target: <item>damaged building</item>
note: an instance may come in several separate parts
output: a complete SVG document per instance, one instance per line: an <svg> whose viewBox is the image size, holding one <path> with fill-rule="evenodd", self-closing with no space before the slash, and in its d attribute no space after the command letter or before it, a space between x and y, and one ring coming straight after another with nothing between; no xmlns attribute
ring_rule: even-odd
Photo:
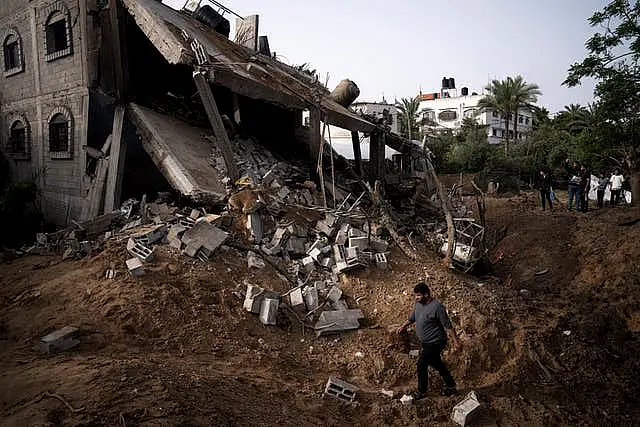
<svg viewBox="0 0 640 427"><path fill-rule="evenodd" d="M16 180L35 180L40 190L40 204L47 220L62 226L74 220L85 220L118 209L124 200L168 191L202 205L224 204L238 179L261 179L279 159L302 160L300 171L322 188L329 180L322 170L334 170L333 151L322 161L325 146L321 122L351 131L355 158L351 163L336 155L335 168L348 170L352 180L378 181L398 184L398 176L423 178L419 148L391 132L383 120L356 114L311 76L271 57L266 37L258 37L258 16L237 19L243 34L236 35L236 41L229 40L228 21L211 7L177 11L155 0L4 0L0 5L0 26L3 30L3 74L1 80L2 151L10 161L11 175ZM363 164L360 148L361 135L369 136L369 162ZM393 163L385 161L385 145L401 153ZM274 156L271 163L259 164L262 147ZM302 122L303 111L309 111L309 123Z"/></svg>

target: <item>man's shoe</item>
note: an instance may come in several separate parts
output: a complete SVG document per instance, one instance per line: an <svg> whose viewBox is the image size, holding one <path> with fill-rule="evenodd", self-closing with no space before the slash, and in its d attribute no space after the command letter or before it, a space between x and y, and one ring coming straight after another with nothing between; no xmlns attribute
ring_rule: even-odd
<svg viewBox="0 0 640 427"><path fill-rule="evenodd" d="M428 394L419 392L415 392L411 394L412 397L414 402L422 400L426 398Z"/></svg>
<svg viewBox="0 0 640 427"><path fill-rule="evenodd" d="M441 394L446 397L455 395L456 393L457 395L457 391L456 387L444 387Z"/></svg>

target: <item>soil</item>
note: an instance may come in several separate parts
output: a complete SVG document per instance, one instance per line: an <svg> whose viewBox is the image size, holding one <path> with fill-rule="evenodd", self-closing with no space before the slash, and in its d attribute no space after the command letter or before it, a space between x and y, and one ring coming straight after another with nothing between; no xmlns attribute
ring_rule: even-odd
<svg viewBox="0 0 640 427"><path fill-rule="evenodd" d="M351 333L320 338L283 317L277 327L263 327L257 316L245 312L234 291L246 281L282 292L290 287L269 265L263 270L247 270L245 254L230 247L219 250L208 264L186 258L167 246L159 246L155 263L144 278L133 280L121 267L114 281L103 276L110 265L123 266L127 256L124 242L109 242L99 254L83 260L63 262L56 256L27 256L0 265L0 425L164 426L193 425L450 425L451 408L473 389L484 404L475 425L634 425L640 417L640 384L635 377L640 368L640 270L635 260L640 258L640 225L617 226L640 217L639 208L611 208L585 213L540 211L534 192L508 198L487 199L487 239L494 264L487 276L475 277L446 269L436 255L424 250L416 263L393 248L387 270L365 270L343 277L341 286L351 308L361 308L366 318L361 329ZM398 337L388 331L404 321L413 304L412 285L428 276L434 296L445 304L464 343L460 350L445 349L444 357L458 381L459 395L440 398L441 380L434 373L429 396L421 405L403 406L397 398L415 389L415 360L407 352L417 346L411 336ZM68 324L82 329L81 344L75 350L43 357L32 349L40 337ZM354 404L345 404L322 394L328 377L340 378L359 387ZM395 391L396 399L382 395L382 389Z"/></svg>

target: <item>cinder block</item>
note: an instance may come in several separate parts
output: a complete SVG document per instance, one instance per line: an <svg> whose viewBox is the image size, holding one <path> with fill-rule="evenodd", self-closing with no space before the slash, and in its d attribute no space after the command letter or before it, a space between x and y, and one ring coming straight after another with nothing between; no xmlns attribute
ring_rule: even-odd
<svg viewBox="0 0 640 427"><path fill-rule="evenodd" d="M260 309L260 320L263 325L276 325L276 321L277 313L279 305L279 295L275 294L268 294L262 301Z"/></svg>
<svg viewBox="0 0 640 427"><path fill-rule="evenodd" d="M459 425L464 426L471 422L475 416L476 416L481 405L478 400L476 395L474 391L470 391L464 399L453 408L452 415L452 420Z"/></svg>
<svg viewBox="0 0 640 427"><path fill-rule="evenodd" d="M382 269L386 269L388 266L388 264L386 256L384 253L376 253L375 256L375 261L378 268Z"/></svg>
<svg viewBox="0 0 640 427"><path fill-rule="evenodd" d="M342 290L337 286L332 286L327 295L327 299L332 303L338 301L342 296Z"/></svg>
<svg viewBox="0 0 640 427"><path fill-rule="evenodd" d="M153 260L153 250L136 241L134 238L129 238L127 245L127 249L130 254L141 259L142 261L149 262Z"/></svg>
<svg viewBox="0 0 640 427"><path fill-rule="evenodd" d="M349 248L345 248L345 256L347 261L357 259L358 255L358 248L356 247L347 247Z"/></svg>
<svg viewBox="0 0 640 427"><path fill-rule="evenodd" d="M308 256L302 259L302 263L304 268L307 272L311 272L313 271L315 267L314 260L311 256Z"/></svg>
<svg viewBox="0 0 640 427"><path fill-rule="evenodd" d="M132 276L133 277L135 278L143 276L146 274L144 267L141 260L137 257L135 257L126 261L127 268Z"/></svg>
<svg viewBox="0 0 640 427"><path fill-rule="evenodd" d="M271 246L275 248L275 247L279 247L280 248L284 247L290 234L288 230L286 228L280 227L279 227L274 234L271 241Z"/></svg>
<svg viewBox="0 0 640 427"><path fill-rule="evenodd" d="M243 306L245 310L255 314L259 314L261 309L262 300L264 299L264 289L258 286L250 284L247 284L247 289Z"/></svg>
<svg viewBox="0 0 640 427"><path fill-rule="evenodd" d="M319 256L321 255L321 251L320 249L316 247L317 248L312 248L308 253L311 258L316 261L318 261Z"/></svg>
<svg viewBox="0 0 640 427"><path fill-rule="evenodd" d="M334 397L338 399L349 403L354 401L358 387L357 387L342 380L334 378L329 378L325 387L324 394Z"/></svg>
<svg viewBox="0 0 640 427"><path fill-rule="evenodd" d="M289 293L289 301L290 305L296 312L301 313L305 311L305 301L303 295L302 288L296 288Z"/></svg>
<svg viewBox="0 0 640 427"><path fill-rule="evenodd" d="M251 240L256 243L261 243L263 236L263 226L262 219L259 214L255 213L247 214L247 221L246 226L249 231L251 236Z"/></svg>
<svg viewBox="0 0 640 427"><path fill-rule="evenodd" d="M148 246L162 240L167 234L167 230L166 226L162 225L155 225L157 226L146 227L133 235L132 236L136 242L140 243L146 246Z"/></svg>
<svg viewBox="0 0 640 427"><path fill-rule="evenodd" d="M67 326L63 328L55 331L43 337L36 346L37 350L42 353L48 354L60 352L68 350L78 345L80 341L76 339L79 331L78 328Z"/></svg>
<svg viewBox="0 0 640 427"><path fill-rule="evenodd" d="M319 300L317 288L313 285L309 285L304 288L303 294L306 306L308 311L312 311L318 308Z"/></svg>

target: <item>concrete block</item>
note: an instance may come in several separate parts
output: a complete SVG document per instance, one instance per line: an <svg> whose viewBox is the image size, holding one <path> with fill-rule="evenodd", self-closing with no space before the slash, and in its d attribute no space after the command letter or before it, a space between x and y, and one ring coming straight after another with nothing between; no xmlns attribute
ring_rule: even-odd
<svg viewBox="0 0 640 427"><path fill-rule="evenodd" d="M196 222L195 221L195 220L189 217L181 217L178 223L187 229L190 229L194 227Z"/></svg>
<svg viewBox="0 0 640 427"><path fill-rule="evenodd" d="M345 257L347 261L354 260L358 258L358 248L356 247L347 247L349 248L345 248Z"/></svg>
<svg viewBox="0 0 640 427"><path fill-rule="evenodd" d="M379 269L386 269L388 266L387 258L385 254L383 253L376 253L375 256L375 260L376 264Z"/></svg>
<svg viewBox="0 0 640 427"><path fill-rule="evenodd" d="M194 221L198 219L202 214L199 210L195 209L192 209L191 213L190 213L189 217L194 220Z"/></svg>
<svg viewBox="0 0 640 427"><path fill-rule="evenodd" d="M350 237L349 240L349 247L352 248L357 248L362 251L366 250L369 246L368 242L368 238L366 236L364 237Z"/></svg>
<svg viewBox="0 0 640 427"><path fill-rule="evenodd" d="M336 301L331 304L331 308L336 311L345 311L349 310L347 303L343 300L342 299L337 301Z"/></svg>
<svg viewBox="0 0 640 427"><path fill-rule="evenodd" d="M308 311L312 311L318 308L319 304L319 300L317 288L313 285L309 285L304 288L303 294L306 306Z"/></svg>
<svg viewBox="0 0 640 427"><path fill-rule="evenodd" d="M277 196L281 201L284 201L287 196L289 195L290 191L291 190L287 187L285 186L278 191Z"/></svg>
<svg viewBox="0 0 640 427"><path fill-rule="evenodd" d="M342 380L334 378L329 378L325 387L324 395L325 394L346 402L353 402L355 398L358 389L357 387Z"/></svg>
<svg viewBox="0 0 640 427"><path fill-rule="evenodd" d="M406 405L408 406L413 404L413 397L410 395L405 394L400 398L400 402L404 405Z"/></svg>
<svg viewBox="0 0 640 427"><path fill-rule="evenodd" d="M346 259L345 253L345 249L344 245L337 244L332 246L333 250L334 259L337 263L341 261L345 261Z"/></svg>
<svg viewBox="0 0 640 427"><path fill-rule="evenodd" d="M133 234L132 237L137 242L147 246L151 245L160 241L166 236L168 232L166 226L162 225L154 225L156 226L145 227Z"/></svg>
<svg viewBox="0 0 640 427"><path fill-rule="evenodd" d="M360 229L354 228L353 227L349 229L348 234L349 238L356 237L366 237L366 233Z"/></svg>
<svg viewBox="0 0 640 427"><path fill-rule="evenodd" d="M320 249L316 247L317 248L314 248L309 251L308 252L309 257L311 257L314 261L318 261L321 254L322 253Z"/></svg>
<svg viewBox="0 0 640 427"><path fill-rule="evenodd" d="M334 228L330 225L328 223L326 219L317 222L315 227L317 231L326 235L327 236L331 236L334 232Z"/></svg>
<svg viewBox="0 0 640 427"><path fill-rule="evenodd" d="M36 346L37 350L42 353L49 354L66 351L78 345L80 341L76 339L79 332L78 328L68 326L55 331L43 337Z"/></svg>
<svg viewBox="0 0 640 427"><path fill-rule="evenodd" d="M281 252L281 248L278 246L274 246L262 245L261 247L261 251L268 255L272 256L276 255Z"/></svg>
<svg viewBox="0 0 640 427"><path fill-rule="evenodd" d="M311 256L308 256L302 259L302 264L304 268L307 272L311 272L313 271L315 267L314 260Z"/></svg>
<svg viewBox="0 0 640 427"><path fill-rule="evenodd" d="M305 301L303 295L302 288L296 288L289 293L289 304L296 312L301 313L305 312Z"/></svg>
<svg viewBox="0 0 640 427"><path fill-rule="evenodd" d="M287 251L297 255L301 255L306 253L305 246L306 238L302 237L292 236L288 239L286 247Z"/></svg>
<svg viewBox="0 0 640 427"><path fill-rule="evenodd" d="M172 240L178 239L179 240L188 228L182 225L178 224L173 224L175 225L172 225L168 232L168 239L171 243Z"/></svg>
<svg viewBox="0 0 640 427"><path fill-rule="evenodd" d="M222 245L227 238L229 234L206 222L198 223L192 228L184 233L182 241L188 247L184 250L186 254L193 257L201 248L204 255L210 258L213 253L218 247Z"/></svg>
<svg viewBox="0 0 640 427"><path fill-rule="evenodd" d="M387 242L383 240L375 238L372 238L370 242L369 243L369 247L375 252L381 253L383 252L387 252L388 250L388 246L389 246Z"/></svg>
<svg viewBox="0 0 640 427"><path fill-rule="evenodd" d="M243 304L243 308L247 311L256 314L260 314L262 300L264 299L264 289L256 285L247 284L247 290L245 295L245 299Z"/></svg>
<svg viewBox="0 0 640 427"><path fill-rule="evenodd" d="M267 294L263 299L261 303L260 310L260 320L263 325L276 325L276 320L280 297L276 294Z"/></svg>
<svg viewBox="0 0 640 427"><path fill-rule="evenodd" d="M286 228L282 227L279 227L274 234L271 241L271 246L274 247L279 247L281 248L285 246L286 242L289 237L289 232Z"/></svg>
<svg viewBox="0 0 640 427"><path fill-rule="evenodd" d="M153 260L153 250L136 241L132 236L127 243L127 249L130 254L136 257L145 262L149 262Z"/></svg>
<svg viewBox="0 0 640 427"><path fill-rule="evenodd" d="M476 395L474 391L470 391L464 399L453 408L452 415L452 420L459 425L464 426L471 422L477 413L481 405L478 400Z"/></svg>
<svg viewBox="0 0 640 427"><path fill-rule="evenodd" d="M333 258L329 257L326 257L321 259L320 264L321 266L326 268L330 268L333 266L334 262Z"/></svg>
<svg viewBox="0 0 640 427"><path fill-rule="evenodd" d="M356 319L354 320L364 319L364 315L360 309L350 309L346 311L323 311L320 315L319 320L327 322L337 322L341 321L345 319Z"/></svg>
<svg viewBox="0 0 640 427"><path fill-rule="evenodd" d="M328 334L358 329L360 326L358 319L363 318L361 311L358 309L353 310L337 311L335 310L322 312L317 323L314 327L317 336L320 336Z"/></svg>
<svg viewBox="0 0 640 427"><path fill-rule="evenodd" d="M247 214L247 221L246 226L250 233L251 241L257 243L261 243L263 236L263 226L262 219L259 214L255 213Z"/></svg>
<svg viewBox="0 0 640 427"><path fill-rule="evenodd" d="M331 302L333 303L339 300L342 296L342 290L337 286L332 286L329 291L327 295L327 299Z"/></svg>
<svg viewBox="0 0 640 427"><path fill-rule="evenodd" d="M135 278L143 276L146 274L144 267L141 260L137 257L135 257L126 261L127 268L131 275Z"/></svg>

